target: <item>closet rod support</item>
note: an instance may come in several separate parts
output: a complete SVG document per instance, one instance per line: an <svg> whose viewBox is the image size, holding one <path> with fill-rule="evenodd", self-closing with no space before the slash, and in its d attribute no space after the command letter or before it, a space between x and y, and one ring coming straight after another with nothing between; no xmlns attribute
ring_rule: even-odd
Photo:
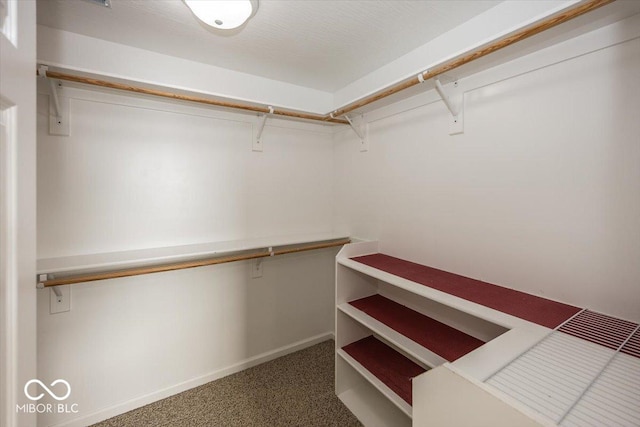
<svg viewBox="0 0 640 427"><path fill-rule="evenodd" d="M364 137L359 129L355 126L353 122L349 117L345 115L345 119L349 122L349 124L358 137L362 140L364 139Z"/></svg>
<svg viewBox="0 0 640 427"><path fill-rule="evenodd" d="M47 79L48 81L50 95L51 95L55 112L55 117L60 118L61 116L61 110L60 103L58 95L57 88L58 83L55 80L51 79Z"/></svg>
<svg viewBox="0 0 640 427"><path fill-rule="evenodd" d="M451 114L449 121L449 135L455 135L464 133L464 95L458 86L457 81L454 81L449 94L446 93L439 78L435 76L434 81L436 90L442 99ZM453 100L451 95L455 95L455 100Z"/></svg>
<svg viewBox="0 0 640 427"><path fill-rule="evenodd" d="M58 303L61 303L63 298L62 293L59 286L54 286L53 285L52 290L56 296Z"/></svg>
<svg viewBox="0 0 640 427"><path fill-rule="evenodd" d="M263 144L262 143L262 136L266 122L266 121L269 116L274 114L274 107L268 105L269 112L262 115L259 123L257 132L256 137L254 141L253 147L253 151L262 151Z"/></svg>
<svg viewBox="0 0 640 427"><path fill-rule="evenodd" d="M69 136L69 101L68 97L60 96L59 91L62 85L58 79L49 76L48 66L44 65L39 65L37 75L47 81L49 96L49 134L54 135Z"/></svg>
<svg viewBox="0 0 640 427"><path fill-rule="evenodd" d="M52 274L39 274L37 278L37 289L45 289L45 283L50 280L54 280L55 276ZM63 297L60 285L51 286L51 290L55 295L58 303L62 303Z"/></svg>
<svg viewBox="0 0 640 427"><path fill-rule="evenodd" d="M50 279L49 278L47 274L38 274L37 279L36 289L44 289L45 287L45 282Z"/></svg>
<svg viewBox="0 0 640 427"><path fill-rule="evenodd" d="M458 106L454 106L451 100L445 91L438 77L434 79L436 90L442 99L446 106L450 112L454 117L458 116L459 110Z"/></svg>
<svg viewBox="0 0 640 427"><path fill-rule="evenodd" d="M351 118L345 115L344 117L348 122L354 132L358 137L360 141L360 151L368 151L368 140L367 136L368 134L366 125L364 122L364 116L362 116L359 126L354 123Z"/></svg>
<svg viewBox="0 0 640 427"><path fill-rule="evenodd" d="M56 80L52 79L47 76L48 67L44 65L40 65L38 69L38 76L47 80L48 85L49 89L49 93L53 102L55 113L55 117L61 117L61 110L60 103L57 91L57 87L58 83Z"/></svg>

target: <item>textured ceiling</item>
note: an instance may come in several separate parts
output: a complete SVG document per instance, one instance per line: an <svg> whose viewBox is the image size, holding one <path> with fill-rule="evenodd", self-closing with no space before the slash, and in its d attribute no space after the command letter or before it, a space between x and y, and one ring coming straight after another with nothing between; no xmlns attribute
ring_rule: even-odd
<svg viewBox="0 0 640 427"><path fill-rule="evenodd" d="M105 8L84 0L37 0L37 15L39 24L110 41L312 88L333 92L405 54L501 2L499 1L469 0L460 1L380 0L261 0L257 14L243 27L229 32L209 28L197 21L181 0L111 0L112 8Z"/></svg>

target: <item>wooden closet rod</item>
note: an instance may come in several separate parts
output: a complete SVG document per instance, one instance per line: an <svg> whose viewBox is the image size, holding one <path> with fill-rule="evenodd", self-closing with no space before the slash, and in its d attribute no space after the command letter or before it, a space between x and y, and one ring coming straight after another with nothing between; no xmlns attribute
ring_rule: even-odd
<svg viewBox="0 0 640 427"><path fill-rule="evenodd" d="M179 262L145 267L132 268L124 270L85 274L72 276L49 280L42 282L44 287L48 287L82 283L86 282L118 278L183 269L247 260L307 251L340 246L350 243L350 239L341 239L336 241L286 248L269 252L265 251L219 257L213 257L200 260Z"/></svg>
<svg viewBox="0 0 640 427"><path fill-rule="evenodd" d="M421 73L423 81L430 79L455 69L482 57L542 32L610 3L616 0L588 0L579 3L560 13L547 18L530 26L526 27L511 34L447 61ZM328 116L327 120L342 116L357 109L397 93L421 83L420 78L415 76L385 88L373 94L357 100L338 109Z"/></svg>
<svg viewBox="0 0 640 427"><path fill-rule="evenodd" d="M268 107L257 106L233 101L219 100L180 94L114 82L53 71L46 71L46 76L51 78L113 89L126 91L172 99L197 103L221 107L245 110L262 113L271 113ZM327 121L340 124L348 124L348 120L337 118L328 120L326 115L280 109L276 107L271 114L280 116L319 121Z"/></svg>
<svg viewBox="0 0 640 427"><path fill-rule="evenodd" d="M280 116L343 124L349 124L347 120L339 118L355 110L419 84L422 82L453 70L466 64L561 24L615 1L616 0L586 0L580 2L564 11L475 49L436 66L415 76L389 86L371 95L359 99L325 115L312 113L283 110L275 108L272 114ZM225 101L180 94L141 87L52 71L47 71L46 76L52 78L131 92L222 107L265 113L270 113L270 108L233 101Z"/></svg>

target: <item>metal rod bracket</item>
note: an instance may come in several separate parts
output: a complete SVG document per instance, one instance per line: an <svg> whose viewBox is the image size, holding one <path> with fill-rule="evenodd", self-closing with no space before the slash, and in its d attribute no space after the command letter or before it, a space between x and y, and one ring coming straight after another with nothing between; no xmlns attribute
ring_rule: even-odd
<svg viewBox="0 0 640 427"><path fill-rule="evenodd" d="M36 284L37 289L45 289L45 282L49 280L54 280L55 276L52 274L39 274L37 278L37 286ZM58 303L61 303L63 299L63 295L60 286L51 286L50 288L55 295Z"/></svg>
<svg viewBox="0 0 640 427"><path fill-rule="evenodd" d="M71 305L70 307L71 291L68 284L59 284L48 286L46 286L46 282L55 280L57 278L52 274L37 274L37 282L36 289L42 289L51 288L48 292L49 300L49 314L61 313L70 311Z"/></svg>
<svg viewBox="0 0 640 427"><path fill-rule="evenodd" d="M49 279L47 274L39 274L37 277L37 281L36 288L39 289L43 289L45 288L44 281L45 283Z"/></svg>
<svg viewBox="0 0 640 427"><path fill-rule="evenodd" d="M369 147L368 132L368 126L364 120L364 116L361 116L359 124L354 123L354 121L349 117L345 115L344 117L348 122L354 132L358 137L360 141L360 151L363 152L368 151Z"/></svg>
<svg viewBox="0 0 640 427"><path fill-rule="evenodd" d="M40 65L38 69L38 76L46 80L48 85L49 97L49 133L52 135L69 136L69 100L66 96L61 96L62 86L61 81L47 77L48 67L45 65Z"/></svg>
<svg viewBox="0 0 640 427"><path fill-rule="evenodd" d="M52 274L38 274L37 279L37 286L36 284L37 289L44 289L46 286L46 282L55 279L55 276Z"/></svg>
<svg viewBox="0 0 640 427"><path fill-rule="evenodd" d="M53 285L52 290L56 296L58 303L61 303L63 298L62 293L59 286L54 286Z"/></svg>
<svg viewBox="0 0 640 427"><path fill-rule="evenodd" d="M464 133L464 95L460 90L457 81L453 82L449 95L445 90L438 77L434 78L435 88L451 114L449 121L449 134L452 135L460 134Z"/></svg>
<svg viewBox="0 0 640 427"><path fill-rule="evenodd" d="M257 132L253 142L252 152L253 151L263 152L263 145L262 136L266 122L267 118L275 112L274 107L268 105L269 112L262 115L258 124Z"/></svg>

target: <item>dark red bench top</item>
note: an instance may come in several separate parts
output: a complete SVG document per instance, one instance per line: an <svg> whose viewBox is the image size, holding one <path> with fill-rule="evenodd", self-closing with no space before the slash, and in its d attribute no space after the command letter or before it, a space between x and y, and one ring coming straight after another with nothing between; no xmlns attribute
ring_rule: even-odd
<svg viewBox="0 0 640 427"><path fill-rule="evenodd" d="M355 261L414 282L523 319L550 328L555 328L578 312L580 308L511 289L484 282L382 254L375 254L352 258Z"/></svg>

